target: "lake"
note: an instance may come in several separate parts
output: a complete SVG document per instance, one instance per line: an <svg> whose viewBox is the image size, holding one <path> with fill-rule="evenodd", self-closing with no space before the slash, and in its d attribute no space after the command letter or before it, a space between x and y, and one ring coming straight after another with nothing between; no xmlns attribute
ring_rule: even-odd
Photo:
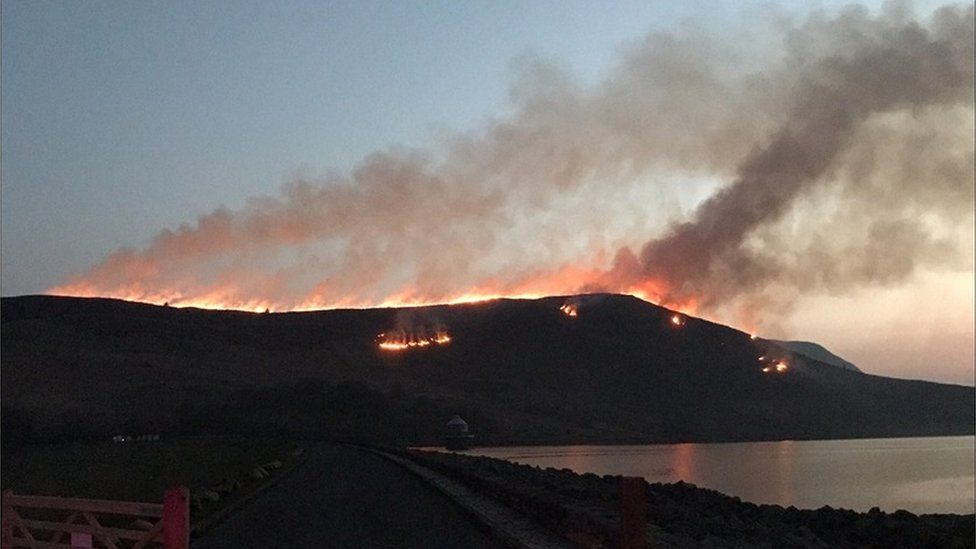
<svg viewBox="0 0 976 549"><path fill-rule="evenodd" d="M701 444L697 443L629 446L574 446L477 448L463 453L498 458L541 467L567 468L579 472L645 477L649 482L675 482L680 480L742 498L747 501L805 508L833 507L866 511L876 506L886 511L905 509L915 513L954 513L969 514L974 512L974 436L950 437Z"/></svg>

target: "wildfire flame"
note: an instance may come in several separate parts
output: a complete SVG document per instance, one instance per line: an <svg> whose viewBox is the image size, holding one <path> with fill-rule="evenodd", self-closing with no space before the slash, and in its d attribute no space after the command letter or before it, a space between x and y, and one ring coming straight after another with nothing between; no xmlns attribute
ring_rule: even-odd
<svg viewBox="0 0 976 549"><path fill-rule="evenodd" d="M685 324L685 317L679 314L675 314L671 316L670 320L673 325L679 327Z"/></svg>
<svg viewBox="0 0 976 549"><path fill-rule="evenodd" d="M391 333L382 333L377 336L379 349L386 351L401 351L409 349L418 349L433 346L445 345L451 342L452 338L445 330L436 330L432 333L428 334L419 335L412 333L408 333L402 330Z"/></svg>
<svg viewBox="0 0 976 549"><path fill-rule="evenodd" d="M561 306L560 309L564 314L570 317L578 317L578 307L576 304L568 303Z"/></svg>
<svg viewBox="0 0 976 549"><path fill-rule="evenodd" d="M302 295L287 299L255 294L236 285L232 280L206 285L155 284L150 280L159 267L151 264L138 273L148 280L117 282L101 271L86 277L73 279L61 285L47 289L46 294L80 297L104 297L176 307L192 307L208 309L289 312L352 308L415 307L433 305L449 305L482 302L504 298L519 299L536 299L554 295L565 295L580 292L588 288L628 295L687 314L698 315L698 301L693 297L677 298L666 281L652 280L632 281L618 280L608 275L606 270L598 267L582 268L573 264L527 273L513 280L487 279L461 291L422 291L411 283L382 295L368 295L350 292L349 288L336 286L326 279Z"/></svg>
<svg viewBox="0 0 976 549"><path fill-rule="evenodd" d="M763 367L762 370L763 373L771 373L773 372L782 374L788 371L789 368L787 363L781 360L777 362L773 365ZM760 357L760 361L762 361L767 357L763 356L765 357Z"/></svg>

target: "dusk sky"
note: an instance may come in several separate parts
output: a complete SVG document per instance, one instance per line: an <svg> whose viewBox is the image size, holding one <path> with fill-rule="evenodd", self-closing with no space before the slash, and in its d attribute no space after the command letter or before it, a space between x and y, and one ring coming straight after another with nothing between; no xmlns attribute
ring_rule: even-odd
<svg viewBox="0 0 976 549"><path fill-rule="evenodd" d="M769 337L817 341L869 373L972 385L974 376L973 73L925 64L926 55L943 46L971 61L971 3L940 10L941 1L852 7L845 2L677 2L253 3L4 2L2 16L2 295L47 293L118 297L163 303L277 310L450 301L480 296L534 296L596 290L631 293ZM884 62L903 53L917 68Z"/></svg>

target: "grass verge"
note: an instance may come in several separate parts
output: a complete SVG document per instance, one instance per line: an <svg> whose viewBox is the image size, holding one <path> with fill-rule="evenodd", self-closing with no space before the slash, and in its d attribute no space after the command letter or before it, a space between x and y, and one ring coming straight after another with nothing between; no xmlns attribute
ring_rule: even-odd
<svg viewBox="0 0 976 549"><path fill-rule="evenodd" d="M4 457L2 487L21 494L149 502L161 502L165 489L178 485L188 486L194 503L191 507L191 524L209 523L208 517L227 514L224 509L231 506L235 508L297 464L303 456L297 455L295 442L228 436L209 436L167 439L151 442L83 442L79 443L24 446ZM254 469L268 464L274 465L262 469L266 475L255 479Z"/></svg>

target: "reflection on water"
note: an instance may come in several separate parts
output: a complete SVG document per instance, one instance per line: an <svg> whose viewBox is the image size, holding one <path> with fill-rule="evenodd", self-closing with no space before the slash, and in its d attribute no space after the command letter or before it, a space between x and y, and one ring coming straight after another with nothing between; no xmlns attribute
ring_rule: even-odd
<svg viewBox="0 0 976 549"><path fill-rule="evenodd" d="M736 496L748 501L812 509L826 505L864 511L876 506L888 511L904 509L917 513L974 513L974 437L953 437L706 444L647 445L639 446L580 446L479 448L465 453L494 457L542 467L568 468L575 471L643 477L652 482L673 482L681 480Z"/></svg>

